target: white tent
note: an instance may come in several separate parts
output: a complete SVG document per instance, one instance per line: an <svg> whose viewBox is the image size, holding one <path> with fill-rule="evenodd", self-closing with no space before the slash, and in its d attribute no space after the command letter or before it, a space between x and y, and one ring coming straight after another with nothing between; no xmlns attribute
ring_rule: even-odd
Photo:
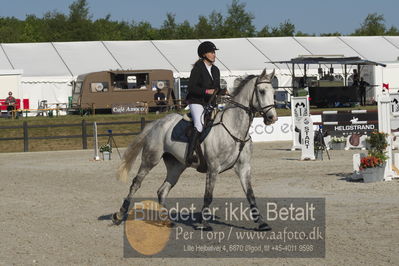
<svg viewBox="0 0 399 266"><path fill-rule="evenodd" d="M20 88L21 76L23 72L22 70L9 70L11 69L1 70L0 68L0 99L4 99L8 96L8 92L11 91L12 92L14 97L19 98L21 97L21 92Z"/></svg>
<svg viewBox="0 0 399 266"><path fill-rule="evenodd" d="M385 39L397 48L399 49L399 36L384 36L384 40ZM399 58L395 59L398 60Z"/></svg>
<svg viewBox="0 0 399 266"><path fill-rule="evenodd" d="M383 37L377 36L371 36L369 37L340 37L346 44L356 50L361 57L372 61L383 62L393 62L398 60L399 53L398 48L393 45L389 42Z"/></svg>
<svg viewBox="0 0 399 266"><path fill-rule="evenodd" d="M105 41L0 44L0 69L9 70L21 69L23 72L21 80L21 96L31 99L31 108L36 108L38 100L46 100L50 103L67 103L72 91L70 84L78 75L98 71L121 69L171 69L176 79L188 77L193 64L197 59L197 47L203 40L161 40L157 41ZM279 82L279 86L289 86L291 81L290 66L279 64L272 64L268 62L286 61L299 56L329 55L360 56L361 58L387 64L387 68L383 70L375 69L374 80L375 84L390 83L392 87L399 87L399 36L347 37L289 37L216 39L212 40L219 49L218 54L217 64L221 71L222 78L227 81L228 86L233 86L233 80L243 75L252 74L259 74L265 66L269 72L274 68ZM303 73L303 69L299 69L299 73Z"/></svg>
<svg viewBox="0 0 399 266"><path fill-rule="evenodd" d="M14 69L11 65L4 52L3 49L0 49L0 69L8 69L6 70Z"/></svg>
<svg viewBox="0 0 399 266"><path fill-rule="evenodd" d="M104 70L111 69L115 69L122 68L105 47L102 42L61 42L57 43L53 43L54 47L66 65L73 76L76 76L80 74L93 72L98 71L98 69Z"/></svg>
<svg viewBox="0 0 399 266"><path fill-rule="evenodd" d="M23 69L24 73L24 77L34 77L57 76L71 76L71 74L68 70L67 66L63 63L62 58L57 53L52 43L18 43L16 44L2 44L2 47L14 69Z"/></svg>
<svg viewBox="0 0 399 266"><path fill-rule="evenodd" d="M167 60L156 47L151 41L104 41L103 44L113 56L117 62L118 62L122 69L171 69L177 71Z"/></svg>
<svg viewBox="0 0 399 266"><path fill-rule="evenodd" d="M175 70L175 77L188 77L190 72L193 65L197 59L197 48L200 43L200 40L165 40L161 41L154 41L152 42L159 51L165 57ZM221 67L220 70L225 71L226 69L223 65L219 64L217 65Z"/></svg>

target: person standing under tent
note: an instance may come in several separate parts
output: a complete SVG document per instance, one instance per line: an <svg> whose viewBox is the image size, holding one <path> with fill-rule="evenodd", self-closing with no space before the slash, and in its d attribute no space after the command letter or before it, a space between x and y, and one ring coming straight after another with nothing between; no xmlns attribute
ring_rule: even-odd
<svg viewBox="0 0 399 266"><path fill-rule="evenodd" d="M359 84L360 103L362 106L366 105L366 86L367 88L370 84L368 82L364 81L363 77L361 77Z"/></svg>
<svg viewBox="0 0 399 266"><path fill-rule="evenodd" d="M7 94L10 95L6 98L5 103L7 106L7 112L9 117L11 117L12 114L13 116L13 112L16 108L16 99L12 96L12 92L11 91Z"/></svg>

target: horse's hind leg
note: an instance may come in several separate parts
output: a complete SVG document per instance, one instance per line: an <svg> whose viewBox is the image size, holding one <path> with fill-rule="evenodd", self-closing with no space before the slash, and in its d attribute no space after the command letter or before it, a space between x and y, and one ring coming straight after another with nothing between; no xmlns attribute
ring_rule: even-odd
<svg viewBox="0 0 399 266"><path fill-rule="evenodd" d="M133 180L129 192L122 205L119 211L113 214L112 218L113 224L119 225L123 220L129 208L130 202L133 197L135 193L140 187L142 182L151 169L157 165L162 157L161 151L153 152L148 151L150 150L143 149L142 160L139 170L137 174Z"/></svg>
<svg viewBox="0 0 399 266"><path fill-rule="evenodd" d="M164 205L165 201L166 198L169 192L175 185L178 181L180 176L186 168L186 166L178 161L175 157L169 154L164 154L163 158L167 169L167 175L165 180L158 190L157 192L159 204Z"/></svg>

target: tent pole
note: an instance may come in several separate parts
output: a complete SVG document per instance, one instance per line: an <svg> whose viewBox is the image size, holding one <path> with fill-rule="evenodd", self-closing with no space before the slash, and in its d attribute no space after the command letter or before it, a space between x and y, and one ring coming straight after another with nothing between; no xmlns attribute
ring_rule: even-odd
<svg viewBox="0 0 399 266"><path fill-rule="evenodd" d="M295 72L295 65L293 62L292 67L292 83L293 95L296 96L297 96L297 94L296 90L294 86Z"/></svg>

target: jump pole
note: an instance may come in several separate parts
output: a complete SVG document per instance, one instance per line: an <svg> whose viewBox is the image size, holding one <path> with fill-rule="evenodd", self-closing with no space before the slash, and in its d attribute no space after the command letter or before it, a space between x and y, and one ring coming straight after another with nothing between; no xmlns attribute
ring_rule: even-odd
<svg viewBox="0 0 399 266"><path fill-rule="evenodd" d="M95 161L99 161L100 160L98 148L98 142L97 129L97 125L95 121L93 124L93 131L94 147L94 159Z"/></svg>
<svg viewBox="0 0 399 266"><path fill-rule="evenodd" d="M392 165L393 156L392 149L391 124L391 100L389 94L385 93L378 96L378 115L379 131L388 134L387 139L388 144L386 150L388 158L386 165L385 164L384 179L386 181L391 181L394 176Z"/></svg>

